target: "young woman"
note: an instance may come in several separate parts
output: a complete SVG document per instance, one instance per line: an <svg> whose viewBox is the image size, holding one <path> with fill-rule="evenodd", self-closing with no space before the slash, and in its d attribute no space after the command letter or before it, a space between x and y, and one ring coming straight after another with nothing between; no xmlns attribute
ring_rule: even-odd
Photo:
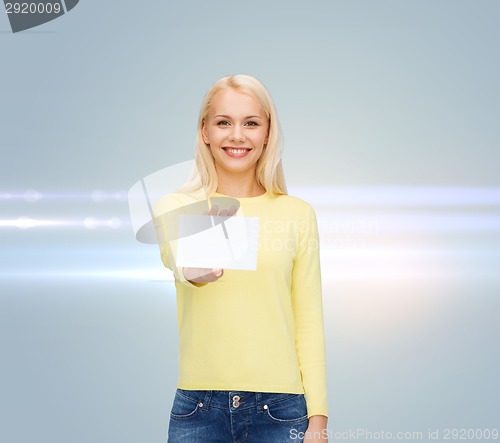
<svg viewBox="0 0 500 443"><path fill-rule="evenodd" d="M280 132L275 108L267 89L256 79L245 74L221 78L208 92L201 107L195 156L197 172L181 190L162 199L154 211L160 215L210 197L231 197L239 201L239 208L211 208L209 214L259 218L257 269L253 271L178 267L168 241L160 243L162 260L174 273L176 280L179 338L179 378L170 416L168 443L213 443L217 442L282 443L309 441L328 441L326 428L328 412L319 251L316 217L313 208L302 200L287 195L281 161ZM158 229L169 233L168 223L157 222Z"/></svg>

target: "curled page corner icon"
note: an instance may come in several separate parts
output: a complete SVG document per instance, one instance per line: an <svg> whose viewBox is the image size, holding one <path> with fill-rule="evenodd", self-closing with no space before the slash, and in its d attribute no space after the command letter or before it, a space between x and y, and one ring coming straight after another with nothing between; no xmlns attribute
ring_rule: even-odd
<svg viewBox="0 0 500 443"><path fill-rule="evenodd" d="M63 15L73 9L79 2L79 0L42 0L26 2L15 2L4 0L4 4L11 27L13 33L22 31L39 26L55 19Z"/></svg>
<svg viewBox="0 0 500 443"><path fill-rule="evenodd" d="M129 206L132 225L137 241L148 244L168 244L174 258L176 266L256 270L259 220L236 215L240 207L239 200L227 196L207 197L204 193L198 194L195 199L192 195L180 193L176 191L189 175L196 171L193 159L160 170L140 180L131 187L128 194ZM232 214L230 215L211 215L210 210L216 206L218 214ZM165 206L160 204L166 201L173 203Z"/></svg>
<svg viewBox="0 0 500 443"><path fill-rule="evenodd" d="M155 218L154 209L158 202L168 194L173 194L182 184L186 182L187 178L195 169L195 163L193 159L166 167L151 174L143 178L137 182L129 189L128 198L130 217L135 236L139 242L149 244L158 244L157 233L155 227Z"/></svg>

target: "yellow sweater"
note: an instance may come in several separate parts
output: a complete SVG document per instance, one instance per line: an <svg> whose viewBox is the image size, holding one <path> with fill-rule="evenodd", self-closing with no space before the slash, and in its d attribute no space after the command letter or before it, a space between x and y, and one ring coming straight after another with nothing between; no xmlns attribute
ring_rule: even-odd
<svg viewBox="0 0 500 443"><path fill-rule="evenodd" d="M266 193L258 197L238 198L240 207L236 216L259 217L259 245L256 271L226 270L219 280L203 285L193 285L184 278L181 269L177 268L167 240L159 243L163 263L174 272L176 282L179 338L179 369L178 388L190 390L241 390L262 392L305 393L309 417L317 414L328 416L326 372L318 234L315 213L311 206L298 198L286 195L272 197ZM157 216L171 210L197 201L194 197L183 194L172 194L161 199L154 209ZM162 238L168 238L168 228L159 216L155 222Z"/></svg>

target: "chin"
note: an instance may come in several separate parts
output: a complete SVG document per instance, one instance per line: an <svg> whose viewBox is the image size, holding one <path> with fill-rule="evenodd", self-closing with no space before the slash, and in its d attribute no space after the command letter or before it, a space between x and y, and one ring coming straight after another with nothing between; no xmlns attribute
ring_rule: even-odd
<svg viewBox="0 0 500 443"><path fill-rule="evenodd" d="M219 168L225 171L233 173L244 173L253 170L255 171L256 164L235 165L227 162L217 163L216 161L216 168Z"/></svg>

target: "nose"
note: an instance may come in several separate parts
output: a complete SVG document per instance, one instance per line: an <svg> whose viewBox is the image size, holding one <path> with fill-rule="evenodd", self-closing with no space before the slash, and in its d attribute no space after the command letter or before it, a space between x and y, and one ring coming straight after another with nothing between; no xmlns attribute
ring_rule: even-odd
<svg viewBox="0 0 500 443"><path fill-rule="evenodd" d="M243 142L245 139L245 137L241 128L239 125L234 125L233 128L230 138L230 141L236 141Z"/></svg>

